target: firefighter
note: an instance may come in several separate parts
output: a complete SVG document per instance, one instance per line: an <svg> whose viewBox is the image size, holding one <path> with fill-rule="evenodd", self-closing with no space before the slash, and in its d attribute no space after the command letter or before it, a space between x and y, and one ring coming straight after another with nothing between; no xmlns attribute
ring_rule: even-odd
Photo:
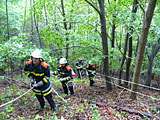
<svg viewBox="0 0 160 120"><path fill-rule="evenodd" d="M82 78L83 71L83 67L84 61L81 59L79 59L76 64L76 66L78 74L78 78Z"/></svg>
<svg viewBox="0 0 160 120"><path fill-rule="evenodd" d="M40 106L35 110L43 110L45 105L45 102L44 97L45 97L50 105L52 110L57 111L57 108L55 103L52 97L52 87L49 80L50 76L50 71L49 67L44 61L42 58L42 54L41 50L36 49L32 54L31 57L32 59L26 63L26 65L24 69L27 73L27 76L30 78L31 82L31 87L33 87L32 92L34 93L40 104Z"/></svg>
<svg viewBox="0 0 160 120"><path fill-rule="evenodd" d="M92 61L89 61L89 64L86 68L86 74L87 74L90 81L90 86L94 86L92 85L96 82L94 80L96 73L96 69L94 65L93 66Z"/></svg>
<svg viewBox="0 0 160 120"><path fill-rule="evenodd" d="M70 95L73 96L74 95L73 82L72 84L73 78L73 72L72 74L73 70L72 69L67 62L66 58L62 58L59 60L59 64L60 64L57 70L59 71L57 73L55 70L54 75L59 75L60 81L62 84L63 89L65 94L68 95L68 89L69 87Z"/></svg>

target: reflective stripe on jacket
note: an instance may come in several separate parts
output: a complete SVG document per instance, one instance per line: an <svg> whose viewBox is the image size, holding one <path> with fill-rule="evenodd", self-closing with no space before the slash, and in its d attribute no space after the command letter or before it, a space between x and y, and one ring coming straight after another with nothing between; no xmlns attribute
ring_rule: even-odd
<svg viewBox="0 0 160 120"><path fill-rule="evenodd" d="M34 87L36 88L32 89L33 93L37 94L38 95L42 95L40 94L46 95L50 94L52 92L52 88L49 80L50 76L50 73L49 66L43 61L40 62L39 65L35 66L34 65L32 60L28 61L26 65L24 70L28 73L27 74L28 77L33 79L37 84L40 81L44 82L43 83L43 85L38 87Z"/></svg>

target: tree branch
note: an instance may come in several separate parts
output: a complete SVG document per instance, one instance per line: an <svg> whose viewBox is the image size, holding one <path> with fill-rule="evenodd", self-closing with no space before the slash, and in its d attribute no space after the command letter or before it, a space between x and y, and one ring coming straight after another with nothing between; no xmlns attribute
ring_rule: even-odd
<svg viewBox="0 0 160 120"><path fill-rule="evenodd" d="M88 4L92 6L100 15L101 13L99 9L98 9L96 5L92 2L92 3L87 0L85 0Z"/></svg>
<svg viewBox="0 0 160 120"><path fill-rule="evenodd" d="M141 5L143 5L141 0L137 0L137 2L140 4L138 4L142 10L143 12L144 14L145 12L144 6Z"/></svg>
<svg viewBox="0 0 160 120"><path fill-rule="evenodd" d="M146 50L148 54L148 60L150 56L150 53L148 47L148 43L146 43Z"/></svg>
<svg viewBox="0 0 160 120"><path fill-rule="evenodd" d="M101 52L103 53L103 51L96 47L89 47L77 46L69 46L71 47L66 47L55 49L50 50L50 51L54 51L64 49L72 48L76 47L83 48L92 48L96 49Z"/></svg>
<svg viewBox="0 0 160 120"><path fill-rule="evenodd" d="M158 116L152 116L151 114L137 110L128 108L124 106L120 106L111 104L107 104L108 107L116 108L116 109L129 112L130 113L138 114L144 116L148 117L149 118L153 118L151 119L155 118L160 119ZM97 105L98 106L106 106L106 104L97 102L96 101L88 100L87 101L88 103L92 103ZM84 102L86 99L81 98L81 102Z"/></svg>

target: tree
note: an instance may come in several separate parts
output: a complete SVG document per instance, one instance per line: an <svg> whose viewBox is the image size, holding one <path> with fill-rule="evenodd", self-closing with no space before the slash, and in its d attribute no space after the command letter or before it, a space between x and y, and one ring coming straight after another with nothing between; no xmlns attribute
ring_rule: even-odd
<svg viewBox="0 0 160 120"><path fill-rule="evenodd" d="M131 60L132 56L132 42L133 28L134 30L133 26L133 25L129 27L130 33L126 33L129 34L129 42L128 57L126 63L126 81L129 81L130 77L129 78L130 74L130 68L131 62L132 58ZM132 23L135 19L135 14L137 11L138 5L138 1L136 0L134 0L132 10L132 21L133 19ZM126 87L128 84L128 82L125 82Z"/></svg>
<svg viewBox="0 0 160 120"><path fill-rule="evenodd" d="M160 49L160 37L157 42L157 44L155 43L152 47L152 51L150 54L149 50L148 45L146 45L146 49L148 54L147 53L148 57L148 61L149 61L148 65L147 76L145 80L145 85L150 86L152 74L152 68L154 59L156 55Z"/></svg>
<svg viewBox="0 0 160 120"><path fill-rule="evenodd" d="M112 90L112 86L110 82L111 82L110 78L106 76L109 76L109 60L108 55L109 57L108 50L108 40L106 30L106 24L105 13L104 4L104 0L98 0L99 6L99 10L97 7L92 1L92 3L87 0L84 0L93 7L98 13L100 18L101 28L101 33L102 43L103 51L103 55L105 55L105 58L103 60L103 70L105 75L106 83L107 90Z"/></svg>
<svg viewBox="0 0 160 120"><path fill-rule="evenodd" d="M6 1L6 11L7 23L7 27L8 37L8 41L10 37L9 29L9 25L8 20L9 19L8 14L8 5L7 0Z"/></svg>
<svg viewBox="0 0 160 120"><path fill-rule="evenodd" d="M137 54L136 60L136 64L133 76L133 80L135 83L139 83L140 70L141 68L144 55L144 52L146 44L148 34L151 22L153 15L157 0L150 0L148 6L147 10L144 14L143 19L143 23L142 30L139 42ZM138 91L137 90L138 87L137 84L133 84L132 86L132 90L130 97L132 100L136 99L136 93L132 91Z"/></svg>
<svg viewBox="0 0 160 120"><path fill-rule="evenodd" d="M61 0L62 12L63 17L64 27L66 31L65 33L66 37L66 42L70 40L69 39L67 35L68 35L67 30L67 26L65 13L63 0ZM68 55L69 53L68 52L69 48L68 50L69 44L67 42L66 47L66 59L68 59Z"/></svg>

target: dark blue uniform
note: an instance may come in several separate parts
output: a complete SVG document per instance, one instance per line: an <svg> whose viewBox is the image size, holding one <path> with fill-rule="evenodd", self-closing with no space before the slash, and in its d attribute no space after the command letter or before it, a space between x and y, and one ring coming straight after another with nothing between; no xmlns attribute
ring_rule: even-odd
<svg viewBox="0 0 160 120"><path fill-rule="evenodd" d="M89 65L86 67L86 71L87 71L90 82L90 86L93 86L94 80L96 73L96 69L94 65Z"/></svg>
<svg viewBox="0 0 160 120"><path fill-rule="evenodd" d="M68 63L66 64L64 65L66 66L59 65L58 70L57 68L58 72L57 74L61 75L58 77L60 77L60 81L61 81L64 92L64 93L68 95L68 87L72 96L74 94L73 85L72 80L73 82L72 73L72 69L73 68L69 67Z"/></svg>
<svg viewBox="0 0 160 120"><path fill-rule="evenodd" d="M34 83L37 83L41 81L43 82L43 85L42 86L34 87L32 90L32 91L36 96L38 100L39 101L42 108L44 108L45 104L45 102L43 96L47 99L51 107L51 108L56 109L57 109L55 104L52 98L52 88L49 80L50 76L50 72L49 67L44 61L40 61L39 65L35 66L34 65L32 60L28 61L26 65L24 70L27 71L27 76L32 79L31 87Z"/></svg>
<svg viewBox="0 0 160 120"><path fill-rule="evenodd" d="M83 73L83 66L84 62L82 60L78 60L78 62L76 64L78 74L78 78L81 78Z"/></svg>

